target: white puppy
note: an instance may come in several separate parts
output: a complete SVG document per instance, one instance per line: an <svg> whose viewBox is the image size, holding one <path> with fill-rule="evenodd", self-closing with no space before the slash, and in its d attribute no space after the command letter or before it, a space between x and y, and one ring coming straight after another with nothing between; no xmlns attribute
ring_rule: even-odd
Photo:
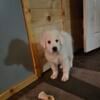
<svg viewBox="0 0 100 100"><path fill-rule="evenodd" d="M63 32L56 30L52 30L44 32L41 38L41 42L40 43L44 49L45 53L45 56L47 60L50 64L50 66L53 72L51 76L52 80L53 79L57 78L58 74L58 65L60 64L63 71L62 81L67 81L69 78L69 74L71 66L72 68L73 58L73 53L72 40L71 35L69 33Z"/></svg>

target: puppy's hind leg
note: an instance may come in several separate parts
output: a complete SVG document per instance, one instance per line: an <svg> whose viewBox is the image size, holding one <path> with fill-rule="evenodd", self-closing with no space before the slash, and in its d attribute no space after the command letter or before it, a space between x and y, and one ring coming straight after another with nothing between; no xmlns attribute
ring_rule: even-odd
<svg viewBox="0 0 100 100"><path fill-rule="evenodd" d="M74 54L73 56L73 50L72 46L69 46L68 55L69 65L70 63L69 67L70 66L71 69L73 65L73 58Z"/></svg>
<svg viewBox="0 0 100 100"><path fill-rule="evenodd" d="M67 58L63 63L62 65L63 69L63 75L61 80L65 82L66 81L69 79L70 65L69 60Z"/></svg>
<svg viewBox="0 0 100 100"><path fill-rule="evenodd" d="M73 56L70 56L69 59L69 65L71 69L73 66Z"/></svg>
<svg viewBox="0 0 100 100"><path fill-rule="evenodd" d="M56 79L58 75L58 66L56 66L56 65L52 63L51 66L52 72L51 79Z"/></svg>

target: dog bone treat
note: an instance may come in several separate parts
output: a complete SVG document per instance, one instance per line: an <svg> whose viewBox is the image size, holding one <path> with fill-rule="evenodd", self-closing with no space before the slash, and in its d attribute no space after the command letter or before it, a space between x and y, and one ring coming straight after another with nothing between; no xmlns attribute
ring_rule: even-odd
<svg viewBox="0 0 100 100"><path fill-rule="evenodd" d="M44 91L41 91L38 96L38 99L43 100L55 100L54 96L46 94Z"/></svg>

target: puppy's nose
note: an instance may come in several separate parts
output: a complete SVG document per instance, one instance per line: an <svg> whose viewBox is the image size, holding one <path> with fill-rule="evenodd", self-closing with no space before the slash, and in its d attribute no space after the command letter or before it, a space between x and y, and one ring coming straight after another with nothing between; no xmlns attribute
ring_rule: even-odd
<svg viewBox="0 0 100 100"><path fill-rule="evenodd" d="M57 47L54 47L52 48L54 52L57 52Z"/></svg>

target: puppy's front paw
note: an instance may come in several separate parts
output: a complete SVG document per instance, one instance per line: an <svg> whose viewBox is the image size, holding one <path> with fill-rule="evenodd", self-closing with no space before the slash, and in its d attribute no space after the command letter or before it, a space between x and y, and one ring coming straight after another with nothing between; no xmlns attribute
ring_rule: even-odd
<svg viewBox="0 0 100 100"><path fill-rule="evenodd" d="M69 75L65 74L63 75L61 80L64 82L68 80L69 80Z"/></svg>
<svg viewBox="0 0 100 100"><path fill-rule="evenodd" d="M59 73L55 72L51 75L51 79L56 79L58 75L58 74Z"/></svg>

